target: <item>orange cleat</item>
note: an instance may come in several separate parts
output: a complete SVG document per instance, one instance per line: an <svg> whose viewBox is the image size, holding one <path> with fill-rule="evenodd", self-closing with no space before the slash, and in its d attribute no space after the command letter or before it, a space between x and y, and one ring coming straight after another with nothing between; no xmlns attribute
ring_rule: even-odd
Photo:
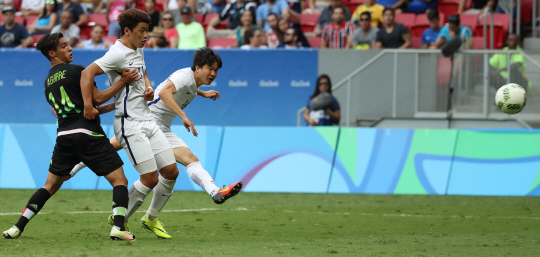
<svg viewBox="0 0 540 257"><path fill-rule="evenodd" d="M230 185L228 187L220 188L218 192L212 197L215 203L217 204L221 204L225 202L228 199L236 195L241 191L243 184L242 182L238 182Z"/></svg>

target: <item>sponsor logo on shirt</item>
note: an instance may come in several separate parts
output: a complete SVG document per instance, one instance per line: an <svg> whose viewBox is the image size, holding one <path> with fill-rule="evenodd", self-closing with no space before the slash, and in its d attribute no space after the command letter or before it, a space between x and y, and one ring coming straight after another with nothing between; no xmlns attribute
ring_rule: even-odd
<svg viewBox="0 0 540 257"><path fill-rule="evenodd" d="M292 80L290 84L292 88L293 87L310 87L310 82L308 81L300 80L296 81L298 80Z"/></svg>
<svg viewBox="0 0 540 257"><path fill-rule="evenodd" d="M33 81L31 80L17 80L19 79L15 80L15 86L33 86Z"/></svg>
<svg viewBox="0 0 540 257"><path fill-rule="evenodd" d="M243 80L245 81L237 80L229 80L228 85L230 87L247 87L248 85L247 81Z"/></svg>
<svg viewBox="0 0 540 257"><path fill-rule="evenodd" d="M279 85L279 81L275 80L277 81L268 80L266 81L264 80L260 80L259 85L261 87L278 87Z"/></svg>

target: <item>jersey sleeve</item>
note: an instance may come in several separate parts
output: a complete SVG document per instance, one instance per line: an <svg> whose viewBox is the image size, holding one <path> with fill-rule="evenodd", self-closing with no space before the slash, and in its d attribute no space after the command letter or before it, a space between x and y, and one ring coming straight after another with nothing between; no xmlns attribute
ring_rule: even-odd
<svg viewBox="0 0 540 257"><path fill-rule="evenodd" d="M188 78L186 78L182 72L174 72L176 73L172 74L169 80L173 83L175 87L177 92L179 92L182 88L187 87L189 87L189 83L190 83Z"/></svg>
<svg viewBox="0 0 540 257"><path fill-rule="evenodd" d="M125 56L120 52L116 51L108 51L103 57L99 59L94 62L96 64L102 69L104 73L107 73L111 71L120 71L122 68L122 64L123 66Z"/></svg>

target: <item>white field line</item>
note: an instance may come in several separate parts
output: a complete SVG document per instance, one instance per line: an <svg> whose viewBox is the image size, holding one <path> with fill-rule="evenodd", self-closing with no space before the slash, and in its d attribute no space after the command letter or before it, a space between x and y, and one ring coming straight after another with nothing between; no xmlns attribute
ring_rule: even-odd
<svg viewBox="0 0 540 257"><path fill-rule="evenodd" d="M383 214L361 213L349 213L315 212L299 211L283 210L283 212L290 213L306 213L321 214L344 215L373 216L394 217L417 218L446 218L444 217L453 218L465 218L469 219L474 218L504 219L528 219L539 220L540 217L507 216L490 216L486 217L482 216L474 216L448 215L427 215L401 214ZM211 208L191 209L169 210L164 210L161 212L188 212L211 211L246 211L249 209L242 207L237 207L239 208L227 209ZM109 210L107 211L85 211L65 212L65 214L92 214L113 213ZM14 212L10 213L0 213L0 216L18 216L22 214L19 212ZM47 214L51 214L51 212L40 212L39 215ZM136 211L140 213L146 211Z"/></svg>
<svg viewBox="0 0 540 257"><path fill-rule="evenodd" d="M285 210L282 212L293 213L311 213L322 214L345 215L349 215L368 216L372 216L395 217L401 217L424 218L446 218L444 217L453 218L477 218L500 219L531 219L536 220L540 219L540 217L506 216L486 216L488 217L480 216L473 216L451 215L425 215L403 214L382 214L360 213L342 213L320 212L303 212L295 211Z"/></svg>
<svg viewBox="0 0 540 257"><path fill-rule="evenodd" d="M240 208L228 209L211 208L191 209L169 210L164 210L161 212L190 212L209 211L217 211L221 210L228 211L228 210L233 211L244 211L248 210L247 208L239 207ZM112 209L107 211L81 211L69 212L65 212L65 214L95 214L108 213L112 213ZM0 216L8 216L21 215L21 212L14 212L10 213L0 213ZM45 214L51 214L51 212L39 212L40 215ZM138 212L147 212L145 211L135 211Z"/></svg>

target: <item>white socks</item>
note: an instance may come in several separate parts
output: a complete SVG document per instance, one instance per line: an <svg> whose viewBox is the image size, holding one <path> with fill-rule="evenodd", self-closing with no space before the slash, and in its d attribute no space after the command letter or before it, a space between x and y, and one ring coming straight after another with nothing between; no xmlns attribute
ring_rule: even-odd
<svg viewBox="0 0 540 257"><path fill-rule="evenodd" d="M215 184L212 178L206 170L204 169L199 161L187 165L186 169L191 179L202 188L211 196L213 196L219 189Z"/></svg>
<svg viewBox="0 0 540 257"><path fill-rule="evenodd" d="M159 175L159 181L154 190L152 201L148 210L146 214L147 219L152 220L156 219L159 213L167 202L171 195L172 195L174 186L177 180L169 180ZM131 196L130 199L131 201Z"/></svg>
<svg viewBox="0 0 540 257"><path fill-rule="evenodd" d="M75 165L71 172L70 171L70 176L72 177L81 170L86 167L88 167L82 162L78 163L80 164Z"/></svg>
<svg viewBox="0 0 540 257"><path fill-rule="evenodd" d="M129 191L129 197L128 208L125 214L125 222L127 223L128 220L131 215L141 206L145 199L148 193L152 190L141 183L138 179L131 187Z"/></svg>

